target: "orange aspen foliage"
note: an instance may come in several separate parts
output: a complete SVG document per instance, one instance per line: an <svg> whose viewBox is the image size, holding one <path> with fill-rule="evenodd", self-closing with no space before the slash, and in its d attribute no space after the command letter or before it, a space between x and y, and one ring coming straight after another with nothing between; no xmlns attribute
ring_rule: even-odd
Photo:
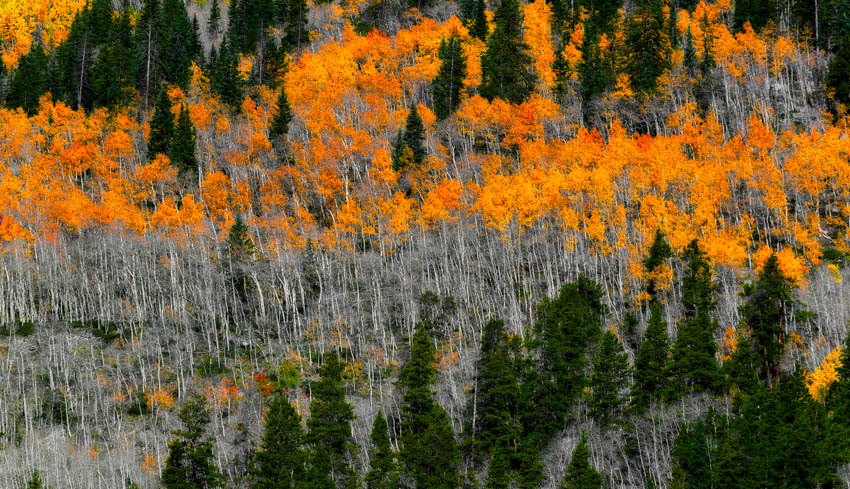
<svg viewBox="0 0 850 489"><path fill-rule="evenodd" d="M806 381L808 389L813 398L822 401L827 390L832 383L838 380L838 373L837 371L841 364L841 356L842 350L840 345L827 355L821 365L817 369L806 374Z"/></svg>

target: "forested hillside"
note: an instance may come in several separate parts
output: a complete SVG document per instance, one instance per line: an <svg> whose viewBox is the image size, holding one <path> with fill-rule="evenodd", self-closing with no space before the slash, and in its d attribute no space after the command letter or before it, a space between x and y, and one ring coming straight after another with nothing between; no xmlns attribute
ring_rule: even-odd
<svg viewBox="0 0 850 489"><path fill-rule="evenodd" d="M458 0L0 0L0 488L333 489L837 488L850 486L850 286L843 283L850 257L850 0Z"/></svg>

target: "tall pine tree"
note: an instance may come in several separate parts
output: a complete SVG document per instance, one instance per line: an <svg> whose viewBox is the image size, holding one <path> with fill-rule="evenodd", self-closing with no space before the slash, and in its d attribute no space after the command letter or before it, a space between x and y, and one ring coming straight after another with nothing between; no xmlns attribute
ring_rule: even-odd
<svg viewBox="0 0 850 489"><path fill-rule="evenodd" d="M213 452L214 440L205 436L206 427L211 420L203 398L199 396L193 396L184 403L178 415L185 429L175 431L176 438L168 445L169 451L161 477L162 485L167 489L209 489L224 487L224 476L218 472L214 463L214 456Z"/></svg>
<svg viewBox="0 0 850 489"><path fill-rule="evenodd" d="M31 115L37 111L39 104L39 99L49 90L48 79L48 63L49 59L41 43L35 42L28 53L20 58L16 69L12 75L6 102L9 107L22 109L27 113Z"/></svg>
<svg viewBox="0 0 850 489"><path fill-rule="evenodd" d="M560 485L560 489L602 489L602 477L596 469L589 463L589 450L587 444L587 435L583 430L579 443L574 450L569 465Z"/></svg>
<svg viewBox="0 0 850 489"><path fill-rule="evenodd" d="M424 159L427 153L424 146L425 136L425 132L424 125L418 111L417 104L413 103L408 114L404 130L400 131L394 146L392 157L392 162L393 170L400 171L409 165L420 166Z"/></svg>
<svg viewBox="0 0 850 489"><path fill-rule="evenodd" d="M657 91L658 79L670 66L670 56L672 52L669 39L665 31L666 21L663 9L665 4L660 0L642 0L638 9L626 30L626 44L628 51L626 67L626 72L630 78L632 89L639 94L651 94Z"/></svg>
<svg viewBox="0 0 850 489"><path fill-rule="evenodd" d="M495 13L495 27L487 42L487 49L481 59L482 71L482 82L478 92L485 98L491 101L497 97L515 104L524 102L533 93L536 78L531 68L532 58L528 53L529 49L522 37L522 17L518 0L503 0Z"/></svg>
<svg viewBox="0 0 850 489"><path fill-rule="evenodd" d="M447 40L442 38L438 52L441 63L439 71L433 82L434 111L437 118L441 120L446 118L457 109L460 102L460 96L463 85L463 81L466 76L466 61L459 39L453 35Z"/></svg>
<svg viewBox="0 0 850 489"><path fill-rule="evenodd" d="M370 460L370 468L365 477L366 489L398 489L400 476L396 456L392 449L388 432L388 425L383 412L379 411L374 421L370 437L372 452Z"/></svg>
<svg viewBox="0 0 850 489"><path fill-rule="evenodd" d="M622 408L626 401L623 391L629 386L629 363L625 352L616 335L610 330L603 334L600 349L593 362L593 373L590 380L591 393L589 403L589 414L602 429L619 420L622 415Z"/></svg>
<svg viewBox="0 0 850 489"><path fill-rule="evenodd" d="M150 131L148 141L148 159L153 160L157 154L169 155L174 131L174 116L171 110L171 102L166 89L162 86L157 97L150 125Z"/></svg>
<svg viewBox="0 0 850 489"><path fill-rule="evenodd" d="M634 366L634 383L632 389L632 408L639 411L647 407L652 400L660 399L667 390L669 385L667 374L667 360L669 352L669 340L667 332L667 326L662 317L661 307L656 303L650 305L650 316L643 340L635 355Z"/></svg>
<svg viewBox="0 0 850 489"><path fill-rule="evenodd" d="M254 456L253 464L251 489L294 489L300 486L305 474L304 455L301 447L304 441L304 434L301 424L301 417L283 394L276 394L269 405L269 409L265 417L265 430L263 434L261 446Z"/></svg>
<svg viewBox="0 0 850 489"><path fill-rule="evenodd" d="M177 167L180 172L198 172L198 163L195 155L196 147L196 129L189 115L189 109L183 104L179 113L170 149L171 163Z"/></svg>

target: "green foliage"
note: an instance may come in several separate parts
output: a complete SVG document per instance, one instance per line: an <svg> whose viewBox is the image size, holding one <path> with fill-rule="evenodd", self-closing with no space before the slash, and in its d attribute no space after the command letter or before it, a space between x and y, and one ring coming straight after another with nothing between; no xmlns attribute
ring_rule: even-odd
<svg viewBox="0 0 850 489"><path fill-rule="evenodd" d="M310 406L311 416L307 421L308 432L307 441L311 451L312 465L309 476L315 487L323 487L328 477L336 482L336 487L346 487L345 481L353 481L357 475L348 463L353 445L350 422L354 419L352 407L345 399L345 389L342 383L342 368L335 354L331 353L325 357L325 362L320 371L321 379L311 386L312 400Z"/></svg>
<svg viewBox="0 0 850 489"><path fill-rule="evenodd" d="M289 125L293 117L287 96L285 86L281 86L281 90L277 102L277 109L269 129L269 135L270 139L275 140L285 137L287 134L289 129Z"/></svg>
<svg viewBox="0 0 850 489"><path fill-rule="evenodd" d="M50 423L67 426L76 423L77 418L69 409L65 393L58 389L54 388L48 390L41 401L40 418Z"/></svg>
<svg viewBox="0 0 850 489"><path fill-rule="evenodd" d="M157 26L156 40L158 49L158 55L161 72L161 80L165 83L187 89L190 77L190 66L193 61L200 60L202 52L195 27L189 17L183 0L163 0L161 9L159 11L160 17Z"/></svg>
<svg viewBox="0 0 850 489"><path fill-rule="evenodd" d="M96 44L92 30L91 13L90 6L86 6L83 10L77 13L71 25L67 39L58 46L54 55L55 60L53 77L51 89L55 98L63 101L75 110L80 108L91 109L92 105L91 74L92 66Z"/></svg>
<svg viewBox="0 0 850 489"><path fill-rule="evenodd" d="M784 276L779 267L778 258L773 253L766 262L755 283L745 288L746 302L739 310L744 324L750 331L752 342L752 346L760 359L759 373L761 378L770 383L772 377L777 377L777 366L785 349L780 337L785 333L783 324L787 313L792 305L792 282L788 277Z"/></svg>
<svg viewBox="0 0 850 489"><path fill-rule="evenodd" d="M485 489L510 489L511 480L510 473L510 458L507 452L507 449L501 446L496 446L493 450L493 454L485 483Z"/></svg>
<svg viewBox="0 0 850 489"><path fill-rule="evenodd" d="M587 444L587 435L583 431L580 440L573 452L569 465L560 485L561 489L602 489L602 477L596 469L589 463L589 452Z"/></svg>
<svg viewBox="0 0 850 489"><path fill-rule="evenodd" d="M825 84L827 90L835 101L844 104L850 104L850 31L840 41L839 46L829 63Z"/></svg>
<svg viewBox="0 0 850 489"><path fill-rule="evenodd" d="M399 131L399 134L394 145L392 156L392 166L394 171L400 171L410 165L420 166L428 152L424 148L425 134L424 125L418 111L417 105L413 102L406 120L405 128Z"/></svg>
<svg viewBox="0 0 850 489"><path fill-rule="evenodd" d="M673 254L672 248L667 241L663 232L659 227L656 231L647 255L643 261L644 270L647 276L646 290L649 295L652 302L656 302L659 300L658 293L657 279L654 275L658 270Z"/></svg>
<svg viewBox="0 0 850 489"><path fill-rule="evenodd" d="M301 448L305 437L301 424L301 417L283 394L276 394L269 404L269 409L265 417L265 430L263 434L261 447L254 456L253 463L251 489L293 489L299 486L305 474L304 454Z"/></svg>
<svg viewBox="0 0 850 489"><path fill-rule="evenodd" d="M634 366L634 383L632 389L632 407L639 411L647 407L652 400L660 399L668 388L669 382L667 375L667 362L669 350L669 341L666 322L663 320L661 308L658 304L654 303L650 307L650 316L645 334L638 350L635 355Z"/></svg>
<svg viewBox="0 0 850 489"><path fill-rule="evenodd" d="M666 21L663 9L664 5L661 0L645 0L626 28L626 44L628 51L626 66L626 72L630 78L632 89L638 94L654 94L658 88L658 80L671 66L670 56L672 51L670 45L670 41L665 33Z"/></svg>
<svg viewBox="0 0 850 489"><path fill-rule="evenodd" d="M528 53L529 47L523 41L521 28L522 24L522 17L518 0L503 0L495 12L495 27L487 42L487 49L481 58L482 74L482 81L479 92L483 97L491 101L495 98L500 98L508 102L516 104L524 102L533 92L536 78L531 68L532 58Z"/></svg>
<svg viewBox="0 0 850 489"><path fill-rule="evenodd" d="M206 427L211 420L203 398L196 395L185 401L178 415L185 429L174 431L176 438L168 445L169 451L161 477L161 482L165 489L210 489L218 487L224 487L224 476L217 471L214 461L213 447L214 443L213 439L205 436Z"/></svg>
<svg viewBox="0 0 850 489"><path fill-rule="evenodd" d="M466 76L466 59L463 53L460 41L457 37L453 36L448 39L442 39L439 47L438 56L442 62L439 71L433 82L434 111L437 118L441 120L446 118L457 109L460 102L460 96L463 85L463 81Z"/></svg>
<svg viewBox="0 0 850 489"><path fill-rule="evenodd" d="M458 466L459 452L448 416L444 409L433 400L433 393L429 387L436 381L436 369L431 365L434 360L434 348L424 329L419 327L411 342L411 358L402 369L399 376L399 385L405 389L401 409L401 449L399 456L405 476L415 482L416 487L425 487L437 489L455 489L459 483Z"/></svg>
<svg viewBox="0 0 850 489"><path fill-rule="evenodd" d="M696 421L692 430L685 426L681 428L674 445L673 452L674 463L680 470L678 471L679 479L686 489L710 489L712 486L710 460L705 430L705 424L701 418Z"/></svg>
<svg viewBox="0 0 850 489"><path fill-rule="evenodd" d="M281 23L285 25L286 42L291 50L300 50L304 44L309 43L309 34L307 26L308 22L307 17L309 10L305 0L278 0L278 18Z"/></svg>
<svg viewBox="0 0 850 489"><path fill-rule="evenodd" d="M133 65L126 60L133 58L136 47L133 41L132 21L129 10L125 10L115 21L111 26L108 39L96 59L92 68L92 92L94 105L113 108L126 105L130 103L135 93L136 79L136 71Z"/></svg>
<svg viewBox="0 0 850 489"><path fill-rule="evenodd" d="M8 106L14 108L18 107L31 116L38 110L39 98L49 90L49 78L48 67L49 59L41 43L36 41L27 54L20 58L17 68L12 75L6 101Z"/></svg>
<svg viewBox="0 0 850 489"><path fill-rule="evenodd" d="M210 82L210 87L220 98L222 102L237 110L240 108L244 98L244 88L245 82L241 74L238 69L238 59L237 54L229 41L226 38L221 44L221 48L211 65Z"/></svg>
<svg viewBox="0 0 850 489"><path fill-rule="evenodd" d="M486 15L486 5L484 0L473 0L473 8L471 17L467 21L470 35L482 41L486 41L489 34L489 27Z"/></svg>
<svg viewBox="0 0 850 489"><path fill-rule="evenodd" d="M210 9L210 14L208 18L208 22L207 29L210 35L214 36L218 33L219 29L219 25L221 18L221 11L219 3L219 0L213 0Z"/></svg>
<svg viewBox="0 0 850 489"><path fill-rule="evenodd" d="M170 149L171 155L171 163L182 173L191 172L196 173L198 170L198 163L195 155L196 149L196 130L194 124L190 118L188 108L183 104L179 113Z"/></svg>
<svg viewBox="0 0 850 489"><path fill-rule="evenodd" d="M38 470L34 470L30 479L27 484L26 489L41 489L44 487Z"/></svg>
<svg viewBox="0 0 850 489"><path fill-rule="evenodd" d="M625 352L617 337L612 331L608 330L603 335L599 352L596 356L593 363L593 373L590 381L591 393L589 401L589 415L595 419L600 427L604 429L621 418L623 405L627 402L623 391L629 386L629 362Z"/></svg>
<svg viewBox="0 0 850 489"><path fill-rule="evenodd" d="M582 100L582 113L586 125L590 125L591 115L594 101L613 86L615 76L611 70L611 64L602 54L599 44L600 37L596 28L589 22L585 22L584 30L582 60L577 66L580 82L579 90Z"/></svg>
<svg viewBox="0 0 850 489"><path fill-rule="evenodd" d="M570 66L563 54L563 49L557 49L555 55L555 59L552 66L553 72L555 76L554 82L553 93L557 102L562 105L566 102L566 98L568 94L568 87L570 70Z"/></svg>
<svg viewBox="0 0 850 489"><path fill-rule="evenodd" d="M733 29L737 32L743 31L745 23L749 22L754 30L758 32L770 22L774 21L777 13L775 0L739 0L734 3Z"/></svg>
<svg viewBox="0 0 850 489"><path fill-rule="evenodd" d="M162 87L159 92L150 125L150 130L148 142L148 159L154 160L157 154L169 155L172 140L174 133L174 116L171 110L171 103L166 88Z"/></svg>
<svg viewBox="0 0 850 489"><path fill-rule="evenodd" d="M370 437L372 448L372 455L370 461L370 468L365 477L366 489L398 489L400 475L396 455L393 451L390 442L387 422L383 412L379 411L374 421Z"/></svg>
<svg viewBox="0 0 850 489"><path fill-rule="evenodd" d="M686 316L679 327L674 347L670 368L675 390L680 392L714 388L719 380L719 369L716 357L717 346L714 337L714 333L718 326L717 321L712 316L716 306L714 295L716 287L712 282L711 266L695 239L687 247L684 254L688 261L688 269L682 285L682 300Z"/></svg>

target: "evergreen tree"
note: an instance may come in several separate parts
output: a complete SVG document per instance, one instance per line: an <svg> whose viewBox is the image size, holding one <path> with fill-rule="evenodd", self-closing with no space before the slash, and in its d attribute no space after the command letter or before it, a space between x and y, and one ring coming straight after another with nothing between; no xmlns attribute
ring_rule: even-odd
<svg viewBox="0 0 850 489"><path fill-rule="evenodd" d="M587 444L587 435L583 430L579 443L574 450L568 467L561 484L561 489L602 489L602 477L596 469L589 463L589 452Z"/></svg>
<svg viewBox="0 0 850 489"><path fill-rule="evenodd" d="M487 42L487 49L481 58L482 74L482 81L479 92L483 97L491 101L497 97L514 104L525 102L533 91L536 78L531 68L532 58L528 53L529 47L523 41L521 28L522 24L522 17L518 0L503 0L495 13L495 27Z"/></svg>
<svg viewBox="0 0 850 489"><path fill-rule="evenodd" d="M399 485L399 472L395 454L392 449L388 433L388 426L386 419L381 411L379 411L373 424L370 438L373 450L370 462L370 469L365 477L366 489L398 489Z"/></svg>
<svg viewBox="0 0 850 489"><path fill-rule="evenodd" d="M460 96L463 85L463 81L466 76L466 59L463 53L460 41L456 36L451 36L447 42L444 37L441 41L438 53L441 63L438 74L433 83L434 111L439 120L445 119L456 110L460 102Z"/></svg>
<svg viewBox="0 0 850 489"><path fill-rule="evenodd" d="M671 67L670 56L672 52L669 39L665 32L666 22L662 0L642 0L640 7L627 27L626 32L626 45L629 51L627 56L626 71L630 78L632 89L638 94L651 94L657 91L658 78Z"/></svg>
<svg viewBox="0 0 850 489"><path fill-rule="evenodd" d="M510 458L505 448L501 446L496 446L493 450L493 454L485 483L485 489L510 489L511 478L510 475Z"/></svg>
<svg viewBox="0 0 850 489"><path fill-rule="evenodd" d="M760 32L763 27L769 22L774 21L776 14L776 7L775 0L737 0L735 6L733 20L733 27L736 32L744 31L744 26L748 21L755 32Z"/></svg>
<svg viewBox="0 0 850 489"><path fill-rule="evenodd" d="M287 3L285 22L286 26L285 30L287 43L291 49L300 50L303 44L309 43L307 23L308 25L307 17L309 10L305 0L278 0L280 4Z"/></svg>
<svg viewBox="0 0 850 489"><path fill-rule="evenodd" d="M345 388L342 383L342 367L334 353L325 357L325 362L320 371L321 379L310 387L313 398L310 406L311 416L307 421L308 430L307 439L311 449L311 470L308 476L313 482L313 487L327 487L325 482L329 478L337 483L329 487L343 488L355 482L356 474L349 464L353 443L350 423L354 418L352 407L345 399Z"/></svg>
<svg viewBox="0 0 850 489"><path fill-rule="evenodd" d="M669 341L667 333L667 326L662 317L661 307L656 303L650 305L650 316L643 340L635 356L634 365L634 383L632 389L632 407L638 411L646 408L652 399L659 399L668 388L667 367L667 359L669 351Z"/></svg>
<svg viewBox="0 0 850 489"><path fill-rule="evenodd" d="M615 27L615 22L623 5L623 0L580 0L579 4L583 6L590 14L587 20L599 34L606 33L610 39L614 33Z"/></svg>
<svg viewBox="0 0 850 489"><path fill-rule="evenodd" d="M792 282L780 271L778 259L773 253L765 263L755 283L744 288L748 300L739 310L744 323L750 330L753 348L760 358L759 373L768 383L772 383L771 379L777 375L777 366L782 357L784 346L781 340L784 330L783 326L785 315L792 303Z"/></svg>
<svg viewBox="0 0 850 489"><path fill-rule="evenodd" d="M515 417L517 406L517 390L516 374L503 321L491 318L485 326L482 336L475 382L475 393L467 408L470 413L474 412L474 421L475 431L470 433L475 445L474 450L486 453L503 446L514 445L518 438L515 423Z"/></svg>
<svg viewBox="0 0 850 489"><path fill-rule="evenodd" d="M43 489L43 484L41 480L40 474L38 470L34 470L30 479L27 484L26 489Z"/></svg>
<svg viewBox="0 0 850 489"><path fill-rule="evenodd" d="M828 91L831 95L834 101L844 104L850 104L850 31L840 41L839 46L829 63L828 72L825 81L825 85Z"/></svg>
<svg viewBox="0 0 850 489"><path fill-rule="evenodd" d="M159 38L158 33L161 14L160 0L145 0L135 25L135 35L137 78L139 85L139 91L144 102L144 108L148 108L151 100L155 95L157 89L160 85L160 59L159 54L162 49L159 45Z"/></svg>
<svg viewBox="0 0 850 489"><path fill-rule="evenodd" d="M455 489L459 482L458 467L459 453L448 416L443 408L433 400L433 393L430 388L436 381L436 371L432 364L434 360L434 350L426 331L420 326L411 341L411 357L401 370L399 377L399 384L404 390L401 411L401 437L402 447L399 455L406 477L413 481L416 488L443 489Z"/></svg>
<svg viewBox="0 0 850 489"><path fill-rule="evenodd" d="M286 87L282 86L277 102L277 109L269 129L269 138L274 141L284 137L287 135L289 129L289 125L293 117L286 93Z"/></svg>
<svg viewBox="0 0 850 489"><path fill-rule="evenodd" d="M579 90L582 100L582 113L586 125L590 125L594 101L609 89L614 84L614 77L610 69L610 64L603 56L599 44L599 35L595 27L589 22L585 22L583 39L582 44L583 48L581 61L577 66L580 82Z"/></svg>
<svg viewBox="0 0 850 489"><path fill-rule="evenodd" d="M55 54L57 68L53 81L52 91L56 99L61 100L75 110L80 108L91 109L92 105L91 75L92 65L96 44L92 28L92 13L88 5L77 13L71 25L68 37L57 48Z"/></svg>
<svg viewBox="0 0 850 489"><path fill-rule="evenodd" d="M407 117L404 130L399 132L399 135L395 143L393 154L393 170L400 171L408 165L420 166L427 154L424 146L425 136L425 132L424 125L418 112L417 105L413 103Z"/></svg>
<svg viewBox="0 0 850 489"><path fill-rule="evenodd" d="M132 58L136 50L132 33L132 19L129 10L124 10L112 24L107 43L102 47L92 69L92 92L95 106L108 107L123 106L129 104L133 96L136 83L136 70L127 60Z"/></svg>
<svg viewBox="0 0 850 489"><path fill-rule="evenodd" d="M696 51L694 45L694 38L690 26L686 30L683 54L683 66L688 76L692 77L696 76L698 63Z"/></svg>
<svg viewBox="0 0 850 489"><path fill-rule="evenodd" d="M233 47L226 38L222 43L218 54L212 67L210 79L210 86L213 91L219 95L221 101L238 110L243 102L244 96L244 81L238 67L238 59Z"/></svg>
<svg viewBox="0 0 850 489"><path fill-rule="evenodd" d="M221 17L221 11L220 9L219 0L212 0L208 22L207 29L209 34L213 36L217 36L219 29L219 25Z"/></svg>
<svg viewBox="0 0 850 489"><path fill-rule="evenodd" d="M713 94L713 83L714 79L713 72L716 64L713 53L714 37L714 30L713 25L708 18L706 13L700 21L700 26L703 33L703 53L699 61L699 73L695 96L701 111L704 113L708 111Z"/></svg>
<svg viewBox="0 0 850 489"><path fill-rule="evenodd" d="M712 315L717 305L714 299L715 286L712 282L712 270L704 252L699 247L698 242L694 239L685 250L685 256L688 260L688 271L683 280L682 291L685 314L684 320L680 325L674 346L670 368L673 377L674 389L679 392L683 390L708 389L715 387L719 379L719 368L716 357L717 347L713 332L719 327Z"/></svg>
<svg viewBox="0 0 850 489"><path fill-rule="evenodd" d="M170 149L171 159L171 163L177 167L180 172L197 172L198 168L197 160L195 155L196 147L196 132L194 124L190 118L188 108L183 104L179 113Z"/></svg>
<svg viewBox="0 0 850 489"><path fill-rule="evenodd" d="M7 98L7 105L12 108L20 108L31 115L37 112L40 97L48 91L48 57L41 43L35 42L29 52L19 59L18 66L12 75Z"/></svg>
<svg viewBox="0 0 850 489"><path fill-rule="evenodd" d="M214 440L205 436L206 427L210 421L210 416L205 406L203 398L197 395L185 402L178 415L185 429L175 431L176 438L169 444L169 453L161 477L161 481L165 489L210 489L224 486L224 476L216 470L213 452Z"/></svg>
<svg viewBox="0 0 850 489"><path fill-rule="evenodd" d="M469 32L471 36L486 42L489 34L489 27L486 15L486 5L484 0L474 0L474 7L473 14L469 22Z"/></svg>
<svg viewBox="0 0 850 489"><path fill-rule="evenodd" d="M169 154L172 140L174 133L174 118L171 108L171 103L167 91L164 86L159 92L150 125L150 130L148 142L148 159L154 160L157 154Z"/></svg>
<svg viewBox="0 0 850 489"><path fill-rule="evenodd" d="M622 391L628 387L629 363L625 352L616 335L610 330L603 334L600 350L593 362L593 374L590 381L591 393L589 404L589 416L596 420L601 428L605 428L620 418L625 400Z"/></svg>
<svg viewBox="0 0 850 489"><path fill-rule="evenodd" d="M200 44L197 36L196 27L190 19L183 0L163 0L159 15L156 34L157 38L158 56L161 80L169 84L185 89L188 85L190 77L190 66L193 60L201 59Z"/></svg>
<svg viewBox="0 0 850 489"><path fill-rule="evenodd" d="M563 54L563 49L558 49L552 67L555 78L554 81L553 93L557 102L562 105L566 103L566 98L568 94L568 87L570 66Z"/></svg>
<svg viewBox="0 0 850 489"><path fill-rule="evenodd" d="M109 41L110 36L112 29L113 13L112 4L112 0L93 0L91 4L91 11L90 22L93 40L95 44L103 44Z"/></svg>
<svg viewBox="0 0 850 489"><path fill-rule="evenodd" d="M250 265L254 258L255 248L248 228L243 221L240 215L237 213L234 224L230 228L228 236L225 243L225 249L228 259L227 266L232 286L242 300L246 301L248 297L248 293L252 288L253 285L250 279Z"/></svg>
<svg viewBox="0 0 850 489"><path fill-rule="evenodd" d="M651 245L647 255L643 262L646 278L646 291L650 297L650 301L654 303L659 301L658 292L657 273L664 264L666 260L673 256L673 250L667 241L663 232L659 227L656 231Z"/></svg>
<svg viewBox="0 0 850 489"><path fill-rule="evenodd" d="M673 452L674 463L680 468L680 478L687 489L708 489L712 487L709 453L706 439L704 423L701 418L696 421L693 431L683 426L675 440Z"/></svg>
<svg viewBox="0 0 850 489"><path fill-rule="evenodd" d="M300 416L284 395L276 394L269 405L269 410L265 417L265 429L260 450L254 456L252 473L253 479L251 489L292 489L299 487L305 473L304 460L304 455L301 448L304 438Z"/></svg>

